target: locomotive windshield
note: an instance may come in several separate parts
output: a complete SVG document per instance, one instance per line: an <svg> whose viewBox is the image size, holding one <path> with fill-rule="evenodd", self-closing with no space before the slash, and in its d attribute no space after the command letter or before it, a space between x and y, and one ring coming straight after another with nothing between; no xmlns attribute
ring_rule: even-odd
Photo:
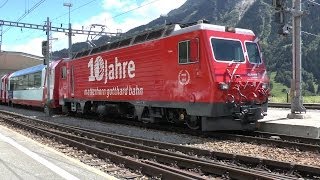
<svg viewBox="0 0 320 180"><path fill-rule="evenodd" d="M217 39L213 38L211 39L211 43L213 50L214 56L217 61L229 61L240 62L244 62L244 56L242 46L240 41L223 39Z"/></svg>
<svg viewBox="0 0 320 180"><path fill-rule="evenodd" d="M248 53L249 61L252 63L261 63L261 58L257 44L253 42L248 42L244 43L246 44L247 51Z"/></svg>

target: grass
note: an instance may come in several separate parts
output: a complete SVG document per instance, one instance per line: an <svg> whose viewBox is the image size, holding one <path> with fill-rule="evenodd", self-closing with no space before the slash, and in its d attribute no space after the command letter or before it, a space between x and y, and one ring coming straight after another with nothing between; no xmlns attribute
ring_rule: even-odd
<svg viewBox="0 0 320 180"><path fill-rule="evenodd" d="M285 90L290 91L290 88L280 83L275 82L274 79L276 75L276 73L274 72L272 72L270 77L270 81L274 82L273 83L273 88L271 92L270 102L283 103L287 102L287 94ZM306 103L320 103L320 96L304 96L303 98L303 102ZM289 100L290 103L290 94L288 98Z"/></svg>

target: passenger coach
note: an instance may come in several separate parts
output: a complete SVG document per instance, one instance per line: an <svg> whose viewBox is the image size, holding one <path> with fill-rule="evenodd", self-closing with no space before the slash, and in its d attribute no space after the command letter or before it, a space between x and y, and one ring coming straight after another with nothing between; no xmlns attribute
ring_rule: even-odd
<svg viewBox="0 0 320 180"><path fill-rule="evenodd" d="M47 109L46 105L47 97L47 87L46 70L46 66L41 64L36 66L21 70L15 72L8 76L8 104L16 104L33 106L38 107L43 107ZM60 72L59 66L60 61L56 61L50 64L51 69L50 90L50 97L51 105L50 103L51 108L56 108L59 106L58 101L58 79L56 74Z"/></svg>

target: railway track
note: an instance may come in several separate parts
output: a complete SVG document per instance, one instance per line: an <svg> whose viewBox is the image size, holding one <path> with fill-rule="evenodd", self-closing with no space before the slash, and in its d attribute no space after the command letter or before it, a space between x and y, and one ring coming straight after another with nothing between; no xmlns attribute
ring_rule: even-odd
<svg viewBox="0 0 320 180"><path fill-rule="evenodd" d="M234 131L231 133L217 132L213 132L191 131L182 126L174 126L163 124L147 124L135 121L119 118L115 119L111 118L108 118L108 122L119 124L123 124L131 126L139 127L157 130L170 132L174 132L191 135L199 137L208 138L212 138L222 140L230 140L240 142L254 143L259 145L263 144L283 148L298 149L302 151L320 152L320 139L306 138L294 136L275 134L264 132L254 131L256 132ZM96 120L95 116L83 116L79 117L75 116L75 117L83 119L89 119Z"/></svg>
<svg viewBox="0 0 320 180"><path fill-rule="evenodd" d="M289 103L275 103L269 102L268 105L269 107L280 108L290 108L291 106L291 104ZM318 103L305 103L303 104L306 109L314 109L319 110L320 108L320 104Z"/></svg>
<svg viewBox="0 0 320 180"><path fill-rule="evenodd" d="M178 145L147 140L111 134L57 124L12 114L5 112L8 117L2 119L7 122L42 135L70 145L79 149L84 150L90 154L94 154L103 159L107 158L114 162L122 164L131 169L137 170L152 177L160 177L166 179L204 179L210 177L223 177L235 179L295 179L300 177L309 178L320 178L320 168L310 166L306 166L283 162L251 157L218 152L209 151ZM277 173L269 173L269 169Z"/></svg>
<svg viewBox="0 0 320 180"><path fill-rule="evenodd" d="M263 132L256 131L254 132L245 132L223 133L219 133L213 132L205 133L205 136L210 137L212 137L223 140L231 140L235 141L253 143L270 145L282 148L298 149L302 151L320 152L320 139L310 138L308 138L293 136Z"/></svg>

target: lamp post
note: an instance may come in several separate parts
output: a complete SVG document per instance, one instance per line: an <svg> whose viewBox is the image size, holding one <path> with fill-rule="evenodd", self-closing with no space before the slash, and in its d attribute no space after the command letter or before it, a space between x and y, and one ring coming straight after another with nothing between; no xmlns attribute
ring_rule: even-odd
<svg viewBox="0 0 320 180"><path fill-rule="evenodd" d="M70 8L72 7L72 3L63 3L63 7L64 6L68 7L69 11L69 25L68 40L69 44L68 51L68 56L70 60L72 57L72 37L71 39L72 35L71 27L70 18Z"/></svg>

